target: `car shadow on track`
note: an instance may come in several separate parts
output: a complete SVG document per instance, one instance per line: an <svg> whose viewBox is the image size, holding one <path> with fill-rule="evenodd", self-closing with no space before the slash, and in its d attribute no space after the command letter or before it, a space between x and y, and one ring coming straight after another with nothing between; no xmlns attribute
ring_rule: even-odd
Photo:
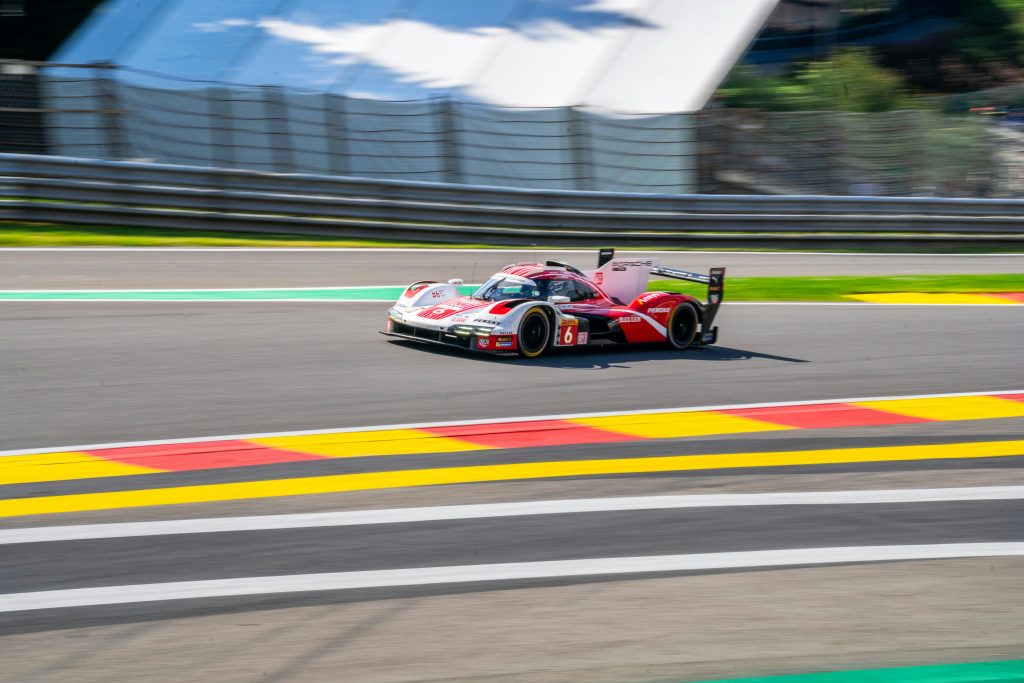
<svg viewBox="0 0 1024 683"><path fill-rule="evenodd" d="M624 364L642 361L695 361L699 362L722 361L737 361L763 359L789 363L810 363L810 360L720 346L697 347L683 351L668 349L660 345L610 346L573 349L552 349L536 360L517 357L498 357L402 340L388 340L393 344L408 347L420 352L453 357L462 357L470 361L556 368L603 369L614 367L625 367Z"/></svg>

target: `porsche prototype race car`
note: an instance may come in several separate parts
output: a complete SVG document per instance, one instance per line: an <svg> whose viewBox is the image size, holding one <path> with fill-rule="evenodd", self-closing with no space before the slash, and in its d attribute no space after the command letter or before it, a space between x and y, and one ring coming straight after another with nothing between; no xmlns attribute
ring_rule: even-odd
<svg viewBox="0 0 1024 683"><path fill-rule="evenodd" d="M711 268L708 275L663 267L656 258L615 257L613 249L600 251L597 270L582 271L564 262L522 263L506 266L469 296L459 295L460 279L446 282L420 281L409 285L387 315L387 326L383 334L417 341L441 344L490 354L538 357L550 348L608 344L665 343L676 349L716 343L718 329L712 325L724 292L725 268ZM706 303L686 294L646 291L651 274L706 284L709 292Z"/></svg>

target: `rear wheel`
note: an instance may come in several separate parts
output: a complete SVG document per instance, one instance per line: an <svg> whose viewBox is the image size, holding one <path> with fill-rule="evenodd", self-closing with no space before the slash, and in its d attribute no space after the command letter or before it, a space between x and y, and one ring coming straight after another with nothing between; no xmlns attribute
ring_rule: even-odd
<svg viewBox="0 0 1024 683"><path fill-rule="evenodd" d="M520 324L518 336L519 353L523 356L529 358L536 358L544 352L549 342L551 328L547 315L539 308L533 308L526 313Z"/></svg>
<svg viewBox="0 0 1024 683"><path fill-rule="evenodd" d="M682 350L691 346L698 332L699 324L699 316L695 307L689 303L680 303L673 311L668 322L667 331L668 329L667 340L673 348Z"/></svg>

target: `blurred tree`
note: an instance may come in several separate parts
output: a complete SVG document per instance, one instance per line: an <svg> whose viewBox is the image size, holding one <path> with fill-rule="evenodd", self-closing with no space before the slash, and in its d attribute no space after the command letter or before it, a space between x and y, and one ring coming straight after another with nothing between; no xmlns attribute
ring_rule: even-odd
<svg viewBox="0 0 1024 683"><path fill-rule="evenodd" d="M872 112L887 111L914 106L901 75L879 65L870 50L856 47L839 50L826 60L809 62L797 68L792 76L763 76L754 66L743 64L736 67L718 92L719 98L725 106L775 111L818 110L832 110L858 112Z"/></svg>
<svg viewBox="0 0 1024 683"><path fill-rule="evenodd" d="M845 48L835 53L827 60L808 63L797 75L796 82L802 87L809 109L834 110L857 112L873 112L890 111L909 106L905 83L899 74L881 67L874 58L871 52L864 48Z"/></svg>

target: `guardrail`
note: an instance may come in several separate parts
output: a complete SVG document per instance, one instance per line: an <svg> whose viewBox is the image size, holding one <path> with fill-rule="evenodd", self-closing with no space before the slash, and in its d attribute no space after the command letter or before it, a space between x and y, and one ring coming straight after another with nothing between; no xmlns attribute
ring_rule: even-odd
<svg viewBox="0 0 1024 683"><path fill-rule="evenodd" d="M315 175L281 174L252 171L0 153L0 219L14 221L324 235L361 238L509 244L623 244L661 246L805 246L903 242L1024 246L1024 200L744 195L671 195L519 189Z"/></svg>

